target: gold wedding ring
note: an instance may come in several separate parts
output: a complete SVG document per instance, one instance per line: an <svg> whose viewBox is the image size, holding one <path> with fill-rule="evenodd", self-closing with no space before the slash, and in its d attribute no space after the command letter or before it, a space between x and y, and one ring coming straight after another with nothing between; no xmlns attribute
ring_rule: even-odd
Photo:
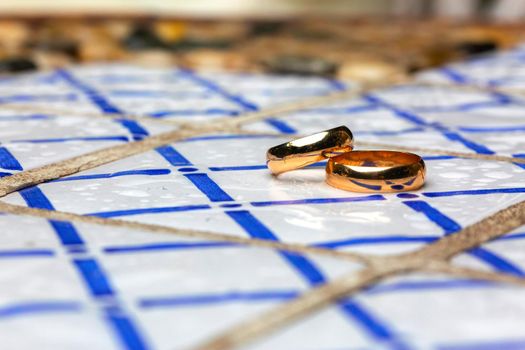
<svg viewBox="0 0 525 350"><path fill-rule="evenodd" d="M350 130L345 126L341 126L298 139L270 148L267 152L267 165L271 172L275 175L288 171L298 169L325 159L343 154L343 153L352 151L353 147L353 136Z"/></svg>
<svg viewBox="0 0 525 350"><path fill-rule="evenodd" d="M424 184L425 176L425 164L421 157L415 154L402 152L390 151L353 151L329 159L326 169L327 176L326 181L329 185L341 189L356 192L401 192L419 189Z"/></svg>

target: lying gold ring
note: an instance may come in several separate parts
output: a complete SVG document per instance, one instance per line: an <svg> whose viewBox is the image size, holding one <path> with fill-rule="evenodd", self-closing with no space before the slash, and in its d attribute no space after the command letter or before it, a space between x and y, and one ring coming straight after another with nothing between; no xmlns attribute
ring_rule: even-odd
<svg viewBox="0 0 525 350"><path fill-rule="evenodd" d="M409 191L418 189L424 184L425 176L425 164L420 156L410 153L380 150L382 151L353 151L329 159L326 169L327 175L326 182L330 185L340 189L357 192L398 192Z"/></svg>
<svg viewBox="0 0 525 350"><path fill-rule="evenodd" d="M353 149L353 136L350 130L345 126L341 126L298 139L270 148L267 152L267 165L271 172L275 175L288 171L305 167L306 166L318 162L327 158L336 156Z"/></svg>

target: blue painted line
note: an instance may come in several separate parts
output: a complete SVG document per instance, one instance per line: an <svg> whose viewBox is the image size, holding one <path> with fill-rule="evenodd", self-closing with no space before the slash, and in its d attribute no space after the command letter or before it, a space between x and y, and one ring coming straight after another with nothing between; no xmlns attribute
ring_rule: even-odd
<svg viewBox="0 0 525 350"><path fill-rule="evenodd" d="M327 81L331 88L336 91L345 91L347 88L346 84L343 82L339 80L333 79L327 79Z"/></svg>
<svg viewBox="0 0 525 350"><path fill-rule="evenodd" d="M460 84L465 84L470 82L470 78L469 78L465 75L450 67L444 67L439 70L439 72L453 82Z"/></svg>
<svg viewBox="0 0 525 350"><path fill-rule="evenodd" d="M210 95L205 93L200 92L188 91L163 91L141 90L130 90L116 89L107 92L109 96L123 97L142 98L166 98L173 99L196 98L206 98Z"/></svg>
<svg viewBox="0 0 525 350"><path fill-rule="evenodd" d="M423 192L422 194L427 197L433 197L431 198L440 197L458 196L465 195L482 195L500 193L525 193L525 188L501 188L499 189L491 189L469 190L448 191L440 192Z"/></svg>
<svg viewBox="0 0 525 350"><path fill-rule="evenodd" d="M89 258L90 259L74 259L73 262L81 274L89 289L92 295L96 297L111 296L115 294L104 272L97 262L93 259Z"/></svg>
<svg viewBox="0 0 525 350"><path fill-rule="evenodd" d="M258 107L254 104L245 100L241 96L233 94L227 91L222 87L218 84L211 80L203 78L192 71L187 69L179 69L178 74L196 83L221 96L231 102L241 107L247 111L257 111Z"/></svg>
<svg viewBox="0 0 525 350"><path fill-rule="evenodd" d="M268 118L264 121L273 127L278 131L284 134L293 134L297 133L297 130L289 125L289 124L282 120L274 118Z"/></svg>
<svg viewBox="0 0 525 350"><path fill-rule="evenodd" d="M74 245L82 245L84 242L72 224L64 221L49 220L49 222L57 234L62 244L67 246ZM29 207L48 210L56 210L44 194L36 185L32 187L26 188L18 192L22 197Z"/></svg>
<svg viewBox="0 0 525 350"><path fill-rule="evenodd" d="M118 107L114 105L102 95L95 90L74 77L72 74L65 70L58 70L57 74L72 86L83 92L93 103L99 107L99 109L106 113L119 114L124 114ZM150 135L148 131L137 122L132 120L121 119L116 120L133 135L134 140L140 140ZM189 162L170 146L164 146L157 149L157 152L167 160L171 165L172 163L178 165L185 159L185 163L179 165L188 165Z"/></svg>
<svg viewBox="0 0 525 350"><path fill-rule="evenodd" d="M54 182L75 181L82 180L103 179L119 177L124 176L131 176L142 175L153 176L166 175L171 173L171 169L145 169L141 170L131 170L112 173L107 173L86 175L72 176L52 180L49 182Z"/></svg>
<svg viewBox="0 0 525 350"><path fill-rule="evenodd" d="M122 125L122 126L130 132L133 137L133 139L137 141L143 139L149 135L149 132L144 128L136 121L127 119L116 119L115 121Z"/></svg>
<svg viewBox="0 0 525 350"><path fill-rule="evenodd" d="M137 330L136 327L128 317L122 314L121 310L117 308L116 312L106 310L106 316L108 320L118 334L123 346L127 349L132 350L144 350L148 349L144 339L142 339L140 334Z"/></svg>
<svg viewBox="0 0 525 350"><path fill-rule="evenodd" d="M381 195L369 195L367 196L354 197L334 198L321 198L303 199L293 200L273 201L269 201L251 202L251 206L260 207L280 205L286 205L309 204L323 204L336 203L359 202L370 201L385 200L386 198Z"/></svg>
<svg viewBox="0 0 525 350"><path fill-rule="evenodd" d="M271 241L278 241L277 237L265 226L249 212L244 210L237 210L233 211L226 211L226 214L231 218L248 233L251 237ZM303 277L309 284L313 286L321 284L325 282L325 280L321 273L314 265L314 264L304 257L295 253L281 252L280 253Z"/></svg>
<svg viewBox="0 0 525 350"><path fill-rule="evenodd" d="M513 234L510 234L497 238L497 240L506 240L521 239L525 238L525 233L517 233Z"/></svg>
<svg viewBox="0 0 525 350"><path fill-rule="evenodd" d="M237 302L251 302L285 301L294 299L300 295L299 291L291 290L265 290L253 292L237 291L220 294L191 295L185 296L181 296L143 299L139 301L139 306L143 308L154 308L196 306L214 304L219 304Z"/></svg>
<svg viewBox="0 0 525 350"><path fill-rule="evenodd" d="M443 131L442 134L447 138L452 141L456 141L461 143L466 147L474 151L479 154L486 154L491 155L496 153L487 147L478 143L468 140L459 134L451 131Z"/></svg>
<svg viewBox="0 0 525 350"><path fill-rule="evenodd" d="M192 173L190 174L184 174L184 176L190 180L197 188L213 202L217 202L234 201L234 199L230 196L217 185L207 174L203 173Z"/></svg>
<svg viewBox="0 0 525 350"><path fill-rule="evenodd" d="M525 154L513 154L512 156L516 158L525 158ZM525 169L525 164L521 163L512 163L518 166L523 169Z"/></svg>
<svg viewBox="0 0 525 350"><path fill-rule="evenodd" d="M250 166L235 166L215 167L210 167L209 170L212 171L216 172L225 171L239 171L254 170L258 170L267 169L267 165L252 165Z"/></svg>
<svg viewBox="0 0 525 350"><path fill-rule="evenodd" d="M0 306L0 319L15 317L30 314L60 313L67 312L79 312L82 308L82 304L76 302L70 301L41 301L37 302L31 302L23 303L12 305L4 306Z"/></svg>
<svg viewBox="0 0 525 350"><path fill-rule="evenodd" d="M75 259L72 261L78 271L82 277L84 282L93 296L99 298L115 297L114 292L110 285L108 278L97 262L91 258L84 259ZM104 308L108 320L127 349L134 350L145 350L147 348L138 331L130 320L118 306L111 307L118 312L108 312L108 307ZM79 251L83 253L86 251L84 243L74 226L69 222L50 220L49 221L65 248L72 248L71 252ZM54 208L49 200L39 188L35 186L23 190L19 192L23 198L30 207L40 208L50 210L54 210Z"/></svg>
<svg viewBox="0 0 525 350"><path fill-rule="evenodd" d="M295 113L307 114L316 113L320 113L343 114L355 114L364 112L375 111L381 108L379 105L371 104L362 105L350 107L320 107L301 110L294 112Z"/></svg>
<svg viewBox="0 0 525 350"><path fill-rule="evenodd" d="M499 287L498 283L478 280L446 280L444 281L425 281L403 282L381 285L377 285L370 288L365 291L366 295L371 295L395 292L409 292L427 290L440 290L476 288Z"/></svg>
<svg viewBox="0 0 525 350"><path fill-rule="evenodd" d="M421 127L413 127L415 128L411 128L400 130L388 130L380 131L374 130L376 131L370 131L365 130L363 131L357 130L353 133L356 135L369 135L382 136L386 136L403 135L403 134L419 132L425 131L425 128Z"/></svg>
<svg viewBox="0 0 525 350"><path fill-rule="evenodd" d="M492 266L497 270L506 273L518 276L519 277L525 277L525 273L516 265L502 258L485 248L476 248L469 251L469 255L470 254L486 262Z"/></svg>
<svg viewBox="0 0 525 350"><path fill-rule="evenodd" d="M367 94L362 97L370 103L375 105L382 106L392 111L395 115L412 123L421 126L427 126L428 124L427 122L418 116L413 113L406 111L401 110L391 104L384 101L378 97L371 94Z"/></svg>
<svg viewBox="0 0 525 350"><path fill-rule="evenodd" d="M150 113L148 115L155 118L175 117L188 116L236 116L241 113L237 110L229 109L209 108L211 109L197 110L199 109L185 110L167 110Z"/></svg>
<svg viewBox="0 0 525 350"><path fill-rule="evenodd" d="M280 135L270 134L267 135L261 134L257 135L213 135L193 137L189 138L179 141L180 142L191 142L219 140L225 140L246 139L258 139L273 138L277 138L281 137Z"/></svg>
<svg viewBox="0 0 525 350"><path fill-rule="evenodd" d="M345 314L355 320L371 335L377 340L386 341L395 341L393 333L385 325L355 302L347 299L338 303ZM248 211L241 210L237 211L226 211L227 214L253 238L263 239L273 241L278 241L277 237L264 225ZM327 282L320 270L308 259L301 255L285 252L280 252L284 259L312 286L317 286Z"/></svg>
<svg viewBox="0 0 525 350"><path fill-rule="evenodd" d="M44 101L48 102L65 101L74 101L78 100L78 96L75 94L58 94L54 95L48 94L49 95L43 94L39 95L20 95L4 96L0 96L0 104L9 103L14 103L12 102L18 103L25 102Z"/></svg>
<svg viewBox="0 0 525 350"><path fill-rule="evenodd" d="M8 149L4 147L0 147L0 168L6 169L9 170L23 170L22 166L21 165Z"/></svg>
<svg viewBox="0 0 525 350"><path fill-rule="evenodd" d="M189 166L193 164L172 146L161 146L156 149L157 152L166 160L173 166Z"/></svg>
<svg viewBox="0 0 525 350"><path fill-rule="evenodd" d="M430 220L442 228L446 235L452 234L460 230L461 226L456 222L426 202L422 201L404 201L403 203L418 212L422 213ZM525 275L517 266L489 251L485 248L479 247L471 250L468 253L483 261L497 270L506 273L510 273L521 277Z"/></svg>
<svg viewBox="0 0 525 350"><path fill-rule="evenodd" d="M499 340L493 341L479 342L456 344L448 344L438 345L434 348L437 350L525 350L525 339L509 339L507 340Z"/></svg>
<svg viewBox="0 0 525 350"><path fill-rule="evenodd" d="M58 143L78 141L85 141L89 142L94 141L120 141L125 142L129 141L128 136L94 136L92 137L78 137L60 138L38 139L31 139L13 140L8 142L15 143Z"/></svg>
<svg viewBox="0 0 525 350"><path fill-rule="evenodd" d="M0 250L0 259L4 258L31 257L51 257L55 255L55 251L48 249L13 249L11 250Z"/></svg>
<svg viewBox="0 0 525 350"><path fill-rule="evenodd" d="M483 145L467 139L458 133L451 131L436 123L427 123L426 121L415 114L398 108L386 102L375 96L369 95L364 96L370 103L374 103L385 107L392 111L396 115L417 125L431 127L440 132L447 138L452 141L458 142L479 154L495 154L495 152ZM498 103L501 104L504 97L498 96Z"/></svg>
<svg viewBox="0 0 525 350"><path fill-rule="evenodd" d="M0 178L8 176L10 176L13 174L5 172L0 172Z"/></svg>
<svg viewBox="0 0 525 350"><path fill-rule="evenodd" d="M426 202L414 200L415 201L403 201L404 204L408 206L412 209L425 215L429 220L433 222L441 228L447 235L460 230L461 226L456 222L436 209Z"/></svg>
<svg viewBox="0 0 525 350"><path fill-rule="evenodd" d="M453 156L424 156L422 157L425 161L440 160L457 159L457 157Z"/></svg>
<svg viewBox="0 0 525 350"><path fill-rule="evenodd" d="M207 248L214 248L233 247L239 245L234 243L220 242L178 242L176 243L161 243L147 244L128 246L123 246L105 247L104 252L111 254L129 253L142 252L149 252L164 251L196 249ZM0 256L1 258L1 251Z"/></svg>
<svg viewBox="0 0 525 350"><path fill-rule="evenodd" d="M55 118L49 115L37 114L32 114L34 115L18 116L0 116L0 122L22 121L35 120L44 120L53 119Z"/></svg>
<svg viewBox="0 0 525 350"><path fill-rule="evenodd" d="M489 127L469 127L461 126L457 129L463 132L472 133L480 133L501 132L518 132L525 131L525 126L509 126L493 127L495 126Z"/></svg>
<svg viewBox="0 0 525 350"><path fill-rule="evenodd" d="M89 213L84 215L106 218L137 215L154 214L162 213L181 212L206 209L211 209L210 205L188 205L186 206L163 207L151 208L145 208L135 209L121 210L101 212Z"/></svg>
<svg viewBox="0 0 525 350"><path fill-rule="evenodd" d="M56 71L57 76L64 80L73 87L80 91L105 113L114 114L123 114L122 111L94 89L85 84L79 80L66 70L60 69Z"/></svg>
<svg viewBox="0 0 525 350"><path fill-rule="evenodd" d="M422 242L426 243L433 242L441 237L427 236L383 236L381 237L363 237L347 239L342 240L319 243L312 245L320 248L335 249L343 247L358 245L381 244L415 243L419 243Z"/></svg>

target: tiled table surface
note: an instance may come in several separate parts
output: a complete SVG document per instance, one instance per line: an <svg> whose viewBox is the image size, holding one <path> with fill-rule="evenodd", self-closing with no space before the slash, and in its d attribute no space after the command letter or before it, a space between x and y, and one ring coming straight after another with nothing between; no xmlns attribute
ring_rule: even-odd
<svg viewBox="0 0 525 350"><path fill-rule="evenodd" d="M409 85L370 92L364 97L297 112L244 126L245 130L259 131L262 135L210 134L192 138L7 195L2 202L118 219L319 246L332 249L382 255L412 251L525 198L525 166L504 162L457 158L447 155L423 154L429 170L427 186L411 194L354 194L326 186L322 167L298 171L274 179L264 166L266 148L294 137L340 125L349 125L358 142L373 142L441 150L525 157L525 100L514 95L428 86ZM0 266L0 343L4 349L186 349L294 298L313 287L363 266L327 257L294 254L258 248L82 223L67 223L7 214L1 215ZM256 110L289 101L351 88L353 84L310 78L205 73L115 65L97 65L0 80L0 102L67 110L70 114L21 112L7 107L0 109L0 175L5 176L166 131L171 127L150 121L115 120L75 115L81 112L135 113L163 119L204 122ZM250 345L254 349L484 349L525 348L525 293L521 287L433 275L416 274L385 281ZM428 82L469 83L515 88L525 88L525 49L520 49L423 73L417 79ZM453 259L454 264L524 276L525 266L525 230L520 230Z"/></svg>

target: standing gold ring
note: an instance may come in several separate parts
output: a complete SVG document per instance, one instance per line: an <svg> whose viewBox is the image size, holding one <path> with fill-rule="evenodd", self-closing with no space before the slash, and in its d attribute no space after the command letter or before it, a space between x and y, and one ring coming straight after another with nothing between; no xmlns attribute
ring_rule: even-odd
<svg viewBox="0 0 525 350"><path fill-rule="evenodd" d="M424 184L425 176L425 164L422 158L416 154L392 151L353 151L329 159L326 169L327 176L326 181L329 185L341 189L357 192L401 192L419 189Z"/></svg>
<svg viewBox="0 0 525 350"><path fill-rule="evenodd" d="M353 150L353 136L350 130L345 126L341 126L298 139L270 148L267 152L267 165L271 172L275 175L288 171L301 168L328 158L336 156Z"/></svg>

